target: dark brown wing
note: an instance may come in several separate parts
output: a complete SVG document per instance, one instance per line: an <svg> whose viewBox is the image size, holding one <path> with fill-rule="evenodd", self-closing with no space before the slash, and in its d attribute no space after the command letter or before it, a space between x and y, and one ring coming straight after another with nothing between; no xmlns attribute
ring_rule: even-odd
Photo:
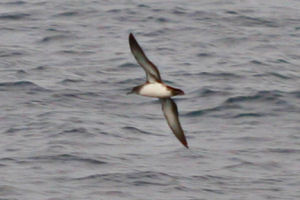
<svg viewBox="0 0 300 200"><path fill-rule="evenodd" d="M178 117L178 113L177 106L174 101L170 98L163 98L165 99L161 99L162 103L162 109L165 117L169 126L179 141L187 148L188 148L188 145L183 131Z"/></svg>
<svg viewBox="0 0 300 200"><path fill-rule="evenodd" d="M160 73L159 72L156 66L147 58L142 49L139 45L132 33L130 33L129 38L129 43L131 51L137 61L144 70L145 70L146 74L147 81L151 82L160 81L161 81Z"/></svg>

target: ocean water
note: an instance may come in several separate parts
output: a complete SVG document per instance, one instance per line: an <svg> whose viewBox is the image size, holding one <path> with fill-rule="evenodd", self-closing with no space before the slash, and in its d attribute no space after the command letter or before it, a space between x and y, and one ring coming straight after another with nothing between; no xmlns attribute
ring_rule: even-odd
<svg viewBox="0 0 300 200"><path fill-rule="evenodd" d="M155 0L147 1L128 0L120 1L85 1L1 0L0 8L0 200L32 200L98 199L159 200L209 200L213 199L232 200L260 200L269 199L291 200L300 199L300 17L300 0L281 1L245 0L159 1ZM137 64L130 52L127 38L130 32L134 33L147 55L158 67L164 80L169 84L184 90L186 95L173 98L178 106L181 122L191 149L185 149L173 135L163 116L160 103L157 99L125 94L133 87L146 81L144 71Z"/></svg>

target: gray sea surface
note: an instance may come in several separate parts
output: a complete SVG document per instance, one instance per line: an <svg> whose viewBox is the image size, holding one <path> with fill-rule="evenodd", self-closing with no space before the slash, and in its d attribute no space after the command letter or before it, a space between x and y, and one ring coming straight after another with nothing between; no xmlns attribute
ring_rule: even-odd
<svg viewBox="0 0 300 200"><path fill-rule="evenodd" d="M92 200L96 199L149 200L260 200L268 199L289 200L300 199L300 0L240 0L163 1L153 0L146 1L130 0L117 1L109 0L86 1L82 0L67 1L53 0L1 0L0 5L0 183L0 200ZM191 149L185 149L173 135L164 118L159 100L140 96L125 94L133 87L145 82L145 73L131 54L128 43L129 32L134 34L150 60L157 65L166 83L185 91L185 96L174 97L179 109L181 122Z"/></svg>

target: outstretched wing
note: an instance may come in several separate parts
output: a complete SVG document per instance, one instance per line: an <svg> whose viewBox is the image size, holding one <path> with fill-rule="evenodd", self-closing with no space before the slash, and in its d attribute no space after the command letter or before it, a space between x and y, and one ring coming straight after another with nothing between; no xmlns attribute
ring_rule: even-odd
<svg viewBox="0 0 300 200"><path fill-rule="evenodd" d="M162 109L165 117L169 126L179 141L187 148L188 148L188 145L183 131L179 121L178 114L177 106L174 101L170 98L163 98L165 99L161 99L162 103Z"/></svg>
<svg viewBox="0 0 300 200"><path fill-rule="evenodd" d="M139 45L132 33L130 33L129 38L129 43L131 51L137 61L144 70L145 70L146 74L147 81L151 82L160 81L161 81L160 73L159 72L156 66L147 58L142 49Z"/></svg>

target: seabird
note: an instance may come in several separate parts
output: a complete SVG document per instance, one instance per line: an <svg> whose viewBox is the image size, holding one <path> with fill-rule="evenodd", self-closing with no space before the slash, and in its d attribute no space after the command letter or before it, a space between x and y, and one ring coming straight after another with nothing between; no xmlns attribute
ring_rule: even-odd
<svg viewBox="0 0 300 200"><path fill-rule="evenodd" d="M136 40L132 33L130 33L129 38L129 43L131 51L135 58L139 64L144 70L146 74L146 82L143 84L135 87L127 94L131 94L133 93L144 96L151 97L160 98L162 105L162 110L169 126L179 141L188 149L188 145L185 136L178 117L178 112L176 103L169 97L177 95L184 95L184 92L182 90L166 85L161 79L160 73L155 65L148 59L140 46Z"/></svg>

